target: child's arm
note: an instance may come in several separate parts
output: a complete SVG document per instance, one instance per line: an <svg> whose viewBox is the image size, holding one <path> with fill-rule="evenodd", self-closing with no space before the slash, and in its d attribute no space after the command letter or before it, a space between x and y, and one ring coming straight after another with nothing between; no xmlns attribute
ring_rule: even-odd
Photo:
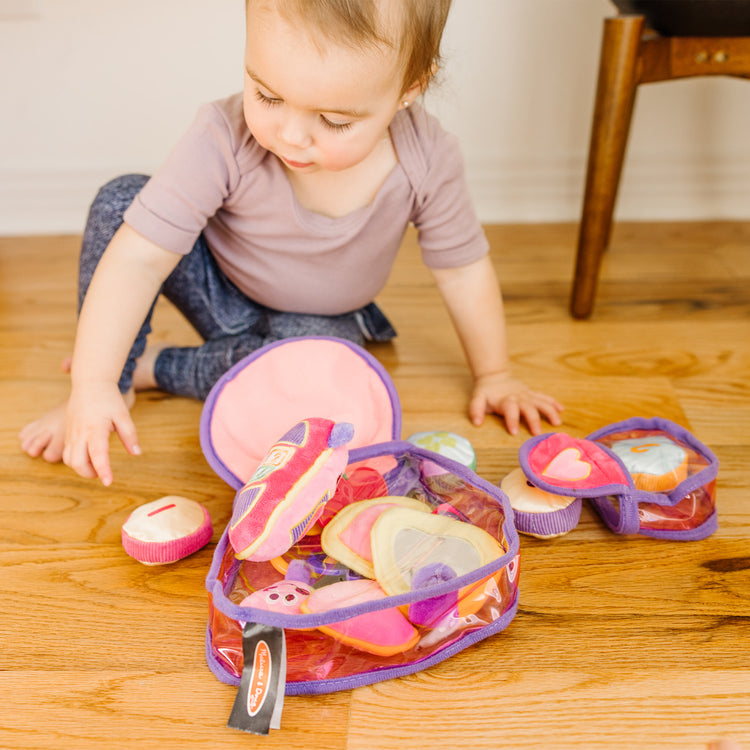
<svg viewBox="0 0 750 750"><path fill-rule="evenodd" d="M112 482L112 474L109 458L109 435L114 430L130 454L140 453L135 427L117 383L136 335L163 282L179 261L181 256L163 249L144 238L124 223L114 236L98 265L86 295L78 325L71 369L71 391L67 407L63 461L83 477L99 477L106 486Z"/></svg>
<svg viewBox="0 0 750 750"><path fill-rule="evenodd" d="M457 332L475 381L469 408L470 419L476 425L481 425L485 413L495 412L504 416L508 432L517 434L521 417L525 420L532 434L540 434L542 415L553 425L561 424L560 412L563 408L553 397L530 390L521 382L512 377L508 358L504 312L498 281L488 255L477 261L463 267L444 269L433 269L433 274Z"/></svg>

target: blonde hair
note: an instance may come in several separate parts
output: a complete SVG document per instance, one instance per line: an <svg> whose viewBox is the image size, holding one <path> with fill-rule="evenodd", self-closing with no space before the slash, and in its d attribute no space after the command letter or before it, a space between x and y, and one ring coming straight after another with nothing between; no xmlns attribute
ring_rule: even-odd
<svg viewBox="0 0 750 750"><path fill-rule="evenodd" d="M425 89L440 64L440 46L443 32L452 0L275 0L276 10L289 21L302 21L325 38L356 48L364 46L383 46L393 49L399 56L403 71L402 93L416 83ZM246 0L247 4L254 0Z"/></svg>

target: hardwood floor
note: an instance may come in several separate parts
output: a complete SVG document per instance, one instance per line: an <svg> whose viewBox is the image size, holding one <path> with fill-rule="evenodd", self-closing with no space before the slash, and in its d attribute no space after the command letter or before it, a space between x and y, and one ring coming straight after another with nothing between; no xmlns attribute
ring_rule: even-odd
<svg viewBox="0 0 750 750"><path fill-rule="evenodd" d="M605 263L593 318L574 322L567 313L577 227L569 225L487 227L505 296L513 362L518 376L566 403L564 430L577 437L626 417L662 415L687 427L719 456L719 530L705 541L684 543L614 536L586 506L576 530L551 542L521 537L520 610L508 629L423 672L348 692L286 699L281 729L262 739L225 728L236 690L218 682L206 667L203 648L208 603L203 583L215 544L172 566L144 567L126 556L120 544L120 526L134 507L167 494L183 494L205 504L213 517L216 539L229 518L233 493L202 460L197 428L202 404L153 392L140 395L134 411L144 455L131 459L113 440L115 483L109 488L21 453L17 437L20 427L63 398L67 385L58 363L72 349L77 237L0 238L0 442L0 594L4 606L0 663L0 748L85 750L107 748L283 748L287 750L358 750L435 748L585 750L696 749L721 736L750 744L750 250L750 222L682 224L618 224ZM514 467L525 435L510 437L494 417L475 429L464 414L469 380L456 339L410 233L388 286L379 299L400 333L394 344L371 347L395 381L403 407L403 436L425 429L448 429L468 437L477 449L479 474L495 484ZM167 303L159 305L154 337L186 345L197 339Z"/></svg>

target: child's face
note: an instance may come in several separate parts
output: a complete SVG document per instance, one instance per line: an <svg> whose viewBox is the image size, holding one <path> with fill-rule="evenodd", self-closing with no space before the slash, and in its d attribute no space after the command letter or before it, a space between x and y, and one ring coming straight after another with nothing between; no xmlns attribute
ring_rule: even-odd
<svg viewBox="0 0 750 750"><path fill-rule="evenodd" d="M370 48L360 51L321 40L321 49L317 48L305 33L294 28L273 10L259 7L260 3L250 2L247 11L247 38L245 58L244 112L248 127L259 144L279 157L288 169L298 172L341 171L359 164L387 137L387 129L403 98L396 56L386 50Z"/></svg>

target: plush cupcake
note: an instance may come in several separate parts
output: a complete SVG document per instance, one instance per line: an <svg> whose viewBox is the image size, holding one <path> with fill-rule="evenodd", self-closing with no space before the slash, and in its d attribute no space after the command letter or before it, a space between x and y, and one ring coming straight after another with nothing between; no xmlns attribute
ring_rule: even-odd
<svg viewBox="0 0 750 750"><path fill-rule="evenodd" d="M502 480L500 487L507 496L513 509L516 528L521 533L544 539L560 536L575 528L579 521L582 505L581 498L552 494L537 487L529 481L521 468L516 468Z"/></svg>
<svg viewBox="0 0 750 750"><path fill-rule="evenodd" d="M209 514L205 507L194 501L175 495L171 495L140 506L133 511L122 526L122 544L127 554L142 563L148 565L154 565L172 563L193 553L205 546L211 539L213 530Z"/></svg>

